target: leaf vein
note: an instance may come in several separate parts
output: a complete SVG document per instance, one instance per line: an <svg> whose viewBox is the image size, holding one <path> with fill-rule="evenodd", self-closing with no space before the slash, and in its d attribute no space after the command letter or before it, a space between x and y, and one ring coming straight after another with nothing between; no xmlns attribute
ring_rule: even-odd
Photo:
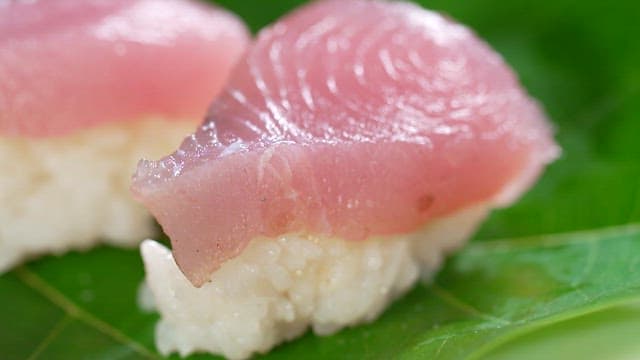
<svg viewBox="0 0 640 360"><path fill-rule="evenodd" d="M542 248L547 248L591 242L597 242L613 240L621 236L640 235L640 223L632 223L624 225L602 228L595 230L586 230L571 232L539 235L523 237L517 237L473 242L469 244L463 252L472 251L505 251L515 249Z"/></svg>
<svg viewBox="0 0 640 360"><path fill-rule="evenodd" d="M431 289L435 295L451 306L458 309L467 314L500 324L502 326L510 325L511 321L489 314L485 313L466 303L460 299L437 284L433 284Z"/></svg>
<svg viewBox="0 0 640 360"><path fill-rule="evenodd" d="M37 359L40 355L53 341L71 321L72 317L68 314L65 314L51 329L47 335L43 339L34 349L30 356L29 354L28 360L33 360Z"/></svg>
<svg viewBox="0 0 640 360"><path fill-rule="evenodd" d="M584 281L591 273L596 263L596 260L598 256L598 252L599 248L598 246L599 242L593 241L589 243L587 256L585 260L585 265L580 275L575 277L571 283L571 287L576 287Z"/></svg>
<svg viewBox="0 0 640 360"><path fill-rule="evenodd" d="M130 338L112 326L96 317L80 307L30 269L25 264L14 271L21 281L38 292L47 299L65 311L68 315L81 321L119 342L125 344L144 357L152 359L161 359L141 344Z"/></svg>

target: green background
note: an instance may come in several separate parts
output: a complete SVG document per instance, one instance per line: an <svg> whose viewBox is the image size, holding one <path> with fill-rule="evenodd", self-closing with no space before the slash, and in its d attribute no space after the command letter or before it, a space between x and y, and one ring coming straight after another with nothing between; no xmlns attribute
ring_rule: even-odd
<svg viewBox="0 0 640 360"><path fill-rule="evenodd" d="M515 207L496 212L476 236L471 245L451 259L432 285L420 285L390 308L378 321L320 339L310 334L297 341L278 347L266 358L352 358L523 359L639 358L640 302L640 44L640 1L534 1L462 0L456 1L420 1L424 6L442 11L473 28L497 49L516 70L530 93L540 100L557 126L557 137L564 150L563 157L549 169L542 180ZM137 288L144 274L137 251L102 247L83 254L76 253L33 261L0 278L0 359L119 359L160 358L153 347L153 326L158 316L139 311L135 303ZM240 15L255 31L279 17L301 1L226 1L218 2ZM204 354L194 358L212 358Z"/></svg>

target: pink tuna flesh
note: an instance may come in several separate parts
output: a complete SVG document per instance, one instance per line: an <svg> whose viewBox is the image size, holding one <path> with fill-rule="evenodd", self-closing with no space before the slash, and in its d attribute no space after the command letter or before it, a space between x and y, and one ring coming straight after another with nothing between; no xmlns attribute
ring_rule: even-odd
<svg viewBox="0 0 640 360"><path fill-rule="evenodd" d="M175 153L157 162L142 161L134 178L133 194L151 210L172 240L175 259L187 278L198 287L225 261L237 255L251 239L293 233L321 234L356 241L375 236L414 232L434 218L448 215L468 206L487 201L504 204L518 195L558 153L547 122L537 104L526 95L504 61L465 27L409 3L337 0L317 2L302 8L263 31L233 75L223 94L212 104L206 121Z"/></svg>
<svg viewBox="0 0 640 360"><path fill-rule="evenodd" d="M248 34L242 22L226 12L187 0L50 0L28 1L0 1L0 135L38 137L61 135L109 121L128 121L154 115L172 118L198 118L211 100L222 88L234 63L238 60L248 43Z"/></svg>

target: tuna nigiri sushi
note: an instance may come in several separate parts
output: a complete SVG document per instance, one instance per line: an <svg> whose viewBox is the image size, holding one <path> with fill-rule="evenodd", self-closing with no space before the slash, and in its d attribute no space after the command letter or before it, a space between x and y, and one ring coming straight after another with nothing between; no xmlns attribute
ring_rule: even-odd
<svg viewBox="0 0 640 360"><path fill-rule="evenodd" d="M61 252L69 248L86 248L101 238L113 243L134 245L152 233L153 221L144 208L132 200L128 189L130 175L140 157L161 155L173 149L197 122L209 102L221 89L230 71L248 43L248 33L240 21L224 11L186 0L146 0L78 1L71 0L15 1L0 1L0 273L25 257L46 252Z"/></svg>
<svg viewBox="0 0 640 360"><path fill-rule="evenodd" d="M545 166L559 154L549 124L538 104L527 95L506 63L468 29L436 13L405 2L350 0L317 1L301 8L261 32L236 69L221 96L212 103L207 119L174 153L158 161L141 161L133 180L133 193L155 216L171 239L172 251L150 240L141 245L149 288L161 318L156 330L156 341L161 353L206 351L242 359L302 334L310 326L317 334L330 334L344 327L374 320L389 302L406 292L421 275L427 280L440 266L444 255L463 244L491 209L512 203L535 181Z"/></svg>

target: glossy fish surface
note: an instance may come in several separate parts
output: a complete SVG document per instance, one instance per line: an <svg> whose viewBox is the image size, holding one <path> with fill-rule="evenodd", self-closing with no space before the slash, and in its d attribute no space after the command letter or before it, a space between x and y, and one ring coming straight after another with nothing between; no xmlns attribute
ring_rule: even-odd
<svg viewBox="0 0 640 360"><path fill-rule="evenodd" d="M189 0L41 0L31 1L9 0L0 2L0 136L45 137L65 135L81 129L113 121L126 121L155 116L176 119L199 118L209 102L222 88L232 67L241 55L249 41L248 33L241 21L227 12Z"/></svg>
<svg viewBox="0 0 640 360"><path fill-rule="evenodd" d="M550 127L538 104L527 95L503 59L465 27L438 14L404 2L333 0L316 2L299 9L263 31L239 65L222 95L214 101L203 124L176 152L159 161L141 161L132 186L135 196L154 214L172 240L174 256L180 268L196 287L206 282L221 263L239 254L251 239L289 234L315 234L359 242L374 237L415 232L433 220L484 202L498 207L510 203L535 180L546 164L558 155Z"/></svg>

